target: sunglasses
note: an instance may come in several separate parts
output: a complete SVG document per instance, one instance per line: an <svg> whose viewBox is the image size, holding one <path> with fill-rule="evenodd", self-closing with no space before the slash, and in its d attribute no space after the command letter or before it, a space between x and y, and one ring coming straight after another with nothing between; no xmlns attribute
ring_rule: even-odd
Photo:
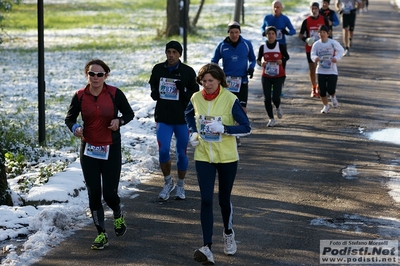
<svg viewBox="0 0 400 266"><path fill-rule="evenodd" d="M105 72L96 72L90 71L88 72L89 76L94 77L96 74L97 76L98 77L102 77L107 73Z"/></svg>

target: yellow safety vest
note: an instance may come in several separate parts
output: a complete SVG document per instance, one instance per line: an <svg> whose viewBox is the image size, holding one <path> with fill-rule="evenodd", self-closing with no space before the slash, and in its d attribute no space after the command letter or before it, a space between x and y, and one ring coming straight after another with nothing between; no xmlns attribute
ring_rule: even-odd
<svg viewBox="0 0 400 266"><path fill-rule="evenodd" d="M222 118L222 124L228 126L235 125L235 121L232 112L232 108L237 97L232 93L224 88L221 87L219 94L214 100L208 101L203 98L201 91L194 93L191 99L195 112L196 126L199 132L199 145L195 148L194 159L197 161L203 161L211 163L227 163L234 162L239 160L235 136L222 134L222 142L208 142L202 138L200 120L205 119Z"/></svg>

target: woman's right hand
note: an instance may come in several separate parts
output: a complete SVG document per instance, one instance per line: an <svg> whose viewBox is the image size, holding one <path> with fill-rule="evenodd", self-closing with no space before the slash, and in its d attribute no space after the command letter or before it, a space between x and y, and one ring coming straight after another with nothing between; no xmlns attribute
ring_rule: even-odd
<svg viewBox="0 0 400 266"><path fill-rule="evenodd" d="M74 134L77 138L78 137L82 138L83 136L83 128L82 127L78 127L75 131Z"/></svg>

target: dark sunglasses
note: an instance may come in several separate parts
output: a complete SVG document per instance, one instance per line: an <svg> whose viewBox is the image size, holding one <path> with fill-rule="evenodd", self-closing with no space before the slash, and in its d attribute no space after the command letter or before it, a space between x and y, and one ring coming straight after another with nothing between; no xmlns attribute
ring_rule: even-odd
<svg viewBox="0 0 400 266"><path fill-rule="evenodd" d="M102 77L107 73L105 72L96 72L90 71L88 72L89 76L94 77L96 74L97 76L98 77Z"/></svg>

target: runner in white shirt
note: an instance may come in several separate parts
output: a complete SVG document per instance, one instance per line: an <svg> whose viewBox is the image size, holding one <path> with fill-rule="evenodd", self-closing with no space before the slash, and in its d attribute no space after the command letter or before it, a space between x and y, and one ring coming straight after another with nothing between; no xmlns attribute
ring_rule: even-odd
<svg viewBox="0 0 400 266"><path fill-rule="evenodd" d="M313 44L311 51L311 60L317 64L316 72L319 86L320 97L324 105L323 110L322 108L321 113L328 113L330 109L330 105L328 104L327 93L329 94L332 102L333 107L338 107L338 102L336 98L336 86L338 78L337 62L342 58L344 51L343 47L336 41L332 39L328 38L329 27L323 25L319 27L318 32L320 39Z"/></svg>

